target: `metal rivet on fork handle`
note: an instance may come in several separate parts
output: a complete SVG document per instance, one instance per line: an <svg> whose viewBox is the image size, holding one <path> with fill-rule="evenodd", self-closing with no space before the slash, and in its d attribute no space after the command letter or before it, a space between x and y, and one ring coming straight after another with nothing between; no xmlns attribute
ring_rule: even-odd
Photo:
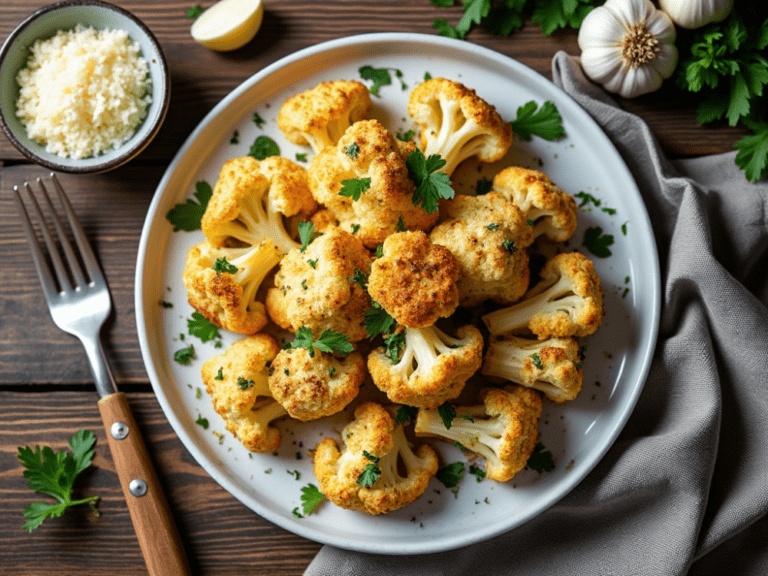
<svg viewBox="0 0 768 576"><path fill-rule="evenodd" d="M129 427L125 422L121 421L116 421L111 425L110 429L110 433L113 438L117 440L125 439L128 435L129 431Z"/></svg>
<svg viewBox="0 0 768 576"><path fill-rule="evenodd" d="M140 497L146 494L147 490L147 485L145 481L141 479L133 479L129 484L129 491L133 496Z"/></svg>

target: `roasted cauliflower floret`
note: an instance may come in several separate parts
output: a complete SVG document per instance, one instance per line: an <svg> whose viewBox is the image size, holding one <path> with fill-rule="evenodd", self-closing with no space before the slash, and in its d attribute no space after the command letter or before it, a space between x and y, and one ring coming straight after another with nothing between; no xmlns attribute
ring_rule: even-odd
<svg viewBox="0 0 768 576"><path fill-rule="evenodd" d="M459 396L469 378L480 368L482 361L483 338L479 330L470 324L457 330L457 338L450 337L434 326L419 329L407 328L387 338L387 347L376 348L368 357L368 369L375 384L392 402L425 408L433 408ZM403 350L398 358L397 349Z"/></svg>
<svg viewBox="0 0 768 576"><path fill-rule="evenodd" d="M512 130L510 124L503 121L493 106L477 96L476 92L457 82L441 78L433 78L418 85L411 92L408 105L408 113L420 128L419 146L425 156L438 155L447 162L441 170L450 176L456 167L464 160L473 156L486 163L496 162L504 156L512 143Z"/></svg>
<svg viewBox="0 0 768 576"><path fill-rule="evenodd" d="M500 304L509 304L520 299L528 289L529 277L529 261L527 249L532 242L532 230L516 205L497 193L492 192L481 196L458 195L441 209L442 222L430 232L430 240L449 249L455 257L459 266L460 274L457 284L460 304L464 306L477 306L488 298Z"/></svg>
<svg viewBox="0 0 768 576"><path fill-rule="evenodd" d="M372 258L358 238L336 227L329 227L303 250L295 248L284 257L275 276L274 285L267 293L266 308L271 319L279 326L295 333L302 327L308 327L316 337L326 328L346 334L353 343L367 337L364 325L365 312L370 308L367 293L364 287L354 280L358 271L363 274L368 274Z"/></svg>
<svg viewBox="0 0 768 576"><path fill-rule="evenodd" d="M342 358L317 350L312 353L304 348L280 350L272 363L269 381L269 389L272 395L288 412L291 417L304 421L314 420L341 411L356 397L366 374L365 361L361 354L353 352Z"/></svg>
<svg viewBox="0 0 768 576"><path fill-rule="evenodd" d="M482 316L492 337L510 333L530 331L541 340L551 337L588 336L599 328L604 314L602 285L591 260L577 252L558 254L547 261L541 272L541 279L518 303Z"/></svg>
<svg viewBox="0 0 768 576"><path fill-rule="evenodd" d="M314 472L320 484L320 491L333 503L343 508L358 510L374 515L386 513L399 509L415 501L426 490L429 480L437 473L438 464L437 453L426 444L420 446L414 454L405 436L402 425L396 424L386 409L375 403L369 402L361 405L355 410L355 419L344 428L342 435L344 445L340 452L336 442L331 438L325 438L316 448L314 456Z"/></svg>
<svg viewBox="0 0 768 576"><path fill-rule="evenodd" d="M322 83L310 89L288 98L281 107L277 119L278 126L288 141L298 145L310 145L316 154L325 147L334 146L347 128L355 122L364 118L367 114L371 104L370 94L365 85L357 81L338 80Z"/></svg>
<svg viewBox="0 0 768 576"><path fill-rule="evenodd" d="M546 174L539 171L518 167L509 167L498 173L494 178L492 188L514 202L524 214L524 218L533 223L533 238L535 239L543 235L555 242L564 242L571 238L577 226L577 206L574 198L552 183Z"/></svg>
<svg viewBox="0 0 768 576"><path fill-rule="evenodd" d="M414 430L418 436L430 436L458 442L467 449L483 456L486 460L486 474L488 478L500 482L506 482L525 466L536 445L538 437L538 423L542 410L542 400L536 391L519 386L510 386L503 389L487 389L482 394L483 405L455 408L457 417L452 420L450 428L446 428L437 410L419 410Z"/></svg>
<svg viewBox="0 0 768 576"><path fill-rule="evenodd" d="M286 410L271 397L268 384L268 363L273 360L280 348L272 337L262 334L257 334L235 342L225 353L211 358L204 363L201 370L202 379L211 398L215 410L225 421L226 429L242 442L245 447L254 452L271 452L277 449L281 440L281 435L278 429L270 424L275 420L287 414Z"/></svg>
<svg viewBox="0 0 768 576"><path fill-rule="evenodd" d="M201 222L202 232L213 246L235 245L255 245L265 238L271 239L283 254L298 245L286 231L282 216L309 215L318 208L308 188L306 169L284 158L272 157L259 161L251 156L228 160L223 166Z"/></svg>
<svg viewBox="0 0 768 576"><path fill-rule="evenodd" d="M371 297L382 306L398 323L411 328L419 328L432 325L438 318L450 316L458 305L458 287L459 269L455 257L447 248L432 243L424 232L401 232L390 235L383 243L382 256L373 262L368 280L368 290Z"/></svg>
<svg viewBox="0 0 768 576"><path fill-rule="evenodd" d="M581 356L578 343L572 338L552 338L542 341L509 336L501 340L491 339L481 371L484 375L502 378L543 392L550 400L559 403L576 398L582 386Z"/></svg>
<svg viewBox="0 0 768 576"><path fill-rule="evenodd" d="M270 240L265 239L252 246L238 248L214 247L206 240L188 249L182 277L190 305L216 326L241 334L254 334L263 328L268 321L264 304L256 300L256 294L266 275L280 260L279 250Z"/></svg>
<svg viewBox="0 0 768 576"><path fill-rule="evenodd" d="M335 147L325 148L313 158L308 169L310 189L316 200L330 210L342 229L356 235L369 248L373 249L389 235L397 231L400 220L410 230L427 230L435 224L438 216L437 211L429 215L423 208L414 205L413 196L416 186L410 178L406 161L409 153L415 150L415 144L398 141L382 124L375 120L364 120L355 123L346 131Z"/></svg>

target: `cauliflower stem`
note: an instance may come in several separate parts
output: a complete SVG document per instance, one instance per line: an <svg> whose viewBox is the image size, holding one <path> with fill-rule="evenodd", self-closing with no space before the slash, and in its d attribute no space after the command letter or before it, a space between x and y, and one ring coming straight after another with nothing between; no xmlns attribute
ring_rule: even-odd
<svg viewBox="0 0 768 576"><path fill-rule="evenodd" d="M271 202L267 199L265 208L263 197L255 196L244 197L239 200L240 211L236 219L218 224L217 235L232 237L245 244L256 245L266 238L272 239L282 253L287 253L290 249L301 246L289 236L284 226L281 213L275 209Z"/></svg>

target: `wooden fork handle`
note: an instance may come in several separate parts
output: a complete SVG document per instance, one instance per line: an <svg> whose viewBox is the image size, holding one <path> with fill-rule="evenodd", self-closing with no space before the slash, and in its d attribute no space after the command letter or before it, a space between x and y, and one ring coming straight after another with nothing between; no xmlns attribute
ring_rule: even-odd
<svg viewBox="0 0 768 576"><path fill-rule="evenodd" d="M119 392L102 398L98 404L116 469L134 527L150 576L176 576L191 574L181 540L157 476L124 394Z"/></svg>

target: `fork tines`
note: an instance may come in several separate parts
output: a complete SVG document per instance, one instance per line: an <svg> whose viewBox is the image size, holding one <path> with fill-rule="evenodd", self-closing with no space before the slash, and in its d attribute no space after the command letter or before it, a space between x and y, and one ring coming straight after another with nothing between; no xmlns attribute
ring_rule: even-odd
<svg viewBox="0 0 768 576"><path fill-rule="evenodd" d="M77 246L77 253L73 248L61 219L52 202L45 181L41 178L37 178L39 193L35 193L29 182L24 182L22 186L26 190L32 215L38 222L39 232L43 239L47 253L47 257L42 249L25 204L21 196L19 186L14 186L14 190L20 217L46 297L51 297L57 293L69 292L85 287L101 277L101 272L91 248L69 202L55 174L51 173L49 182L53 185L60 205L66 215L71 235ZM42 203L48 217L44 216L41 204ZM47 221L53 224L53 234ZM51 271L51 264L55 273L55 278ZM39 203L36 195L42 199Z"/></svg>

